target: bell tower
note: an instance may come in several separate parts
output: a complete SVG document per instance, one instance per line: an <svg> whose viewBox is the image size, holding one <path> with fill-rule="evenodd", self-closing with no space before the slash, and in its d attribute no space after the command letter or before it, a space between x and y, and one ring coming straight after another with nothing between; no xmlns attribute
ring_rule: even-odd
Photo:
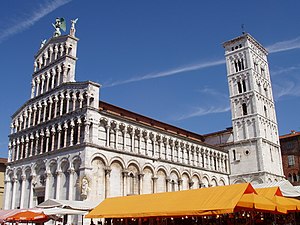
<svg viewBox="0 0 300 225"><path fill-rule="evenodd" d="M230 159L231 163L231 183L248 182L259 183L283 179L283 173L276 116L267 57L267 50L248 33L243 33L243 35L228 41L224 43L228 82L229 86L230 102L232 115L233 137L234 144L229 148Z"/></svg>

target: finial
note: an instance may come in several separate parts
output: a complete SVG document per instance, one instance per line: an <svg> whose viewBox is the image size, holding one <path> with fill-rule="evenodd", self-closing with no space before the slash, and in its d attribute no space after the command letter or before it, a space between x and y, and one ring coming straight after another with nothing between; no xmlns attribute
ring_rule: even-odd
<svg viewBox="0 0 300 225"><path fill-rule="evenodd" d="M76 29L75 28L75 24L77 23L78 19L77 17L76 19L72 20L71 21L70 35L73 36L75 36Z"/></svg>
<svg viewBox="0 0 300 225"><path fill-rule="evenodd" d="M56 18L55 24L52 23L52 24L55 29L55 31L53 35L55 37L57 37L61 35L60 29L63 29L61 30L66 31L66 23L64 18Z"/></svg>
<svg viewBox="0 0 300 225"><path fill-rule="evenodd" d="M40 49L44 46L47 40L48 39L45 39L41 41Z"/></svg>
<svg viewBox="0 0 300 225"><path fill-rule="evenodd" d="M243 34L247 33L245 31L245 25L243 24L241 24L242 34Z"/></svg>

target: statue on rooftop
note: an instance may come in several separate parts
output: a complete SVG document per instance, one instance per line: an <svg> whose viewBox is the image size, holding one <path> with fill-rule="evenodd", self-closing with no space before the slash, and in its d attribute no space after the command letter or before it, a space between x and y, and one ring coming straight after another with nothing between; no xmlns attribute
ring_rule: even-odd
<svg viewBox="0 0 300 225"><path fill-rule="evenodd" d="M57 37L61 35L61 33L60 29L63 29L61 30L66 31L66 23L64 18L56 18L55 24L52 24L55 29L55 31L53 35L55 37Z"/></svg>
<svg viewBox="0 0 300 225"><path fill-rule="evenodd" d="M75 18L77 19L71 20L71 25L70 34L71 36L75 36L76 29L75 28L75 24L77 23L78 19L79 18Z"/></svg>

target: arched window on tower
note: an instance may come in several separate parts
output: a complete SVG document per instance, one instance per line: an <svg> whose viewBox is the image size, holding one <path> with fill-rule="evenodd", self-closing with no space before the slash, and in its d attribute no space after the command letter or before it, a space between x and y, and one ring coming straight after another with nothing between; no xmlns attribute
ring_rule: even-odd
<svg viewBox="0 0 300 225"><path fill-rule="evenodd" d="M233 155L233 159L235 162L236 158L236 150L232 150Z"/></svg>
<svg viewBox="0 0 300 225"><path fill-rule="evenodd" d="M242 105L243 115L247 115L248 114L247 110L247 106L246 103L243 103Z"/></svg>
<svg viewBox="0 0 300 225"><path fill-rule="evenodd" d="M246 92L247 91L246 87L246 83L244 79L242 81L243 91Z"/></svg>
<svg viewBox="0 0 300 225"><path fill-rule="evenodd" d="M242 93L242 86L240 81L237 82L238 88L238 92L241 93Z"/></svg>
<svg viewBox="0 0 300 225"><path fill-rule="evenodd" d="M267 109L265 105L264 106L264 113L265 117L269 116L267 114Z"/></svg>

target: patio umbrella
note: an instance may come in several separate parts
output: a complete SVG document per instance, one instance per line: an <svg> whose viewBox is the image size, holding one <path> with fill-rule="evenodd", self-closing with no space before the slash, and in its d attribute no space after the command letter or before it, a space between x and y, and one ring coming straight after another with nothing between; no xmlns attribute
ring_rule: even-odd
<svg viewBox="0 0 300 225"><path fill-rule="evenodd" d="M6 221L11 222L17 221L20 222L44 222L50 219L49 218L49 217L42 212L36 211L36 212L26 210L28 211L23 211L10 216L6 218Z"/></svg>

